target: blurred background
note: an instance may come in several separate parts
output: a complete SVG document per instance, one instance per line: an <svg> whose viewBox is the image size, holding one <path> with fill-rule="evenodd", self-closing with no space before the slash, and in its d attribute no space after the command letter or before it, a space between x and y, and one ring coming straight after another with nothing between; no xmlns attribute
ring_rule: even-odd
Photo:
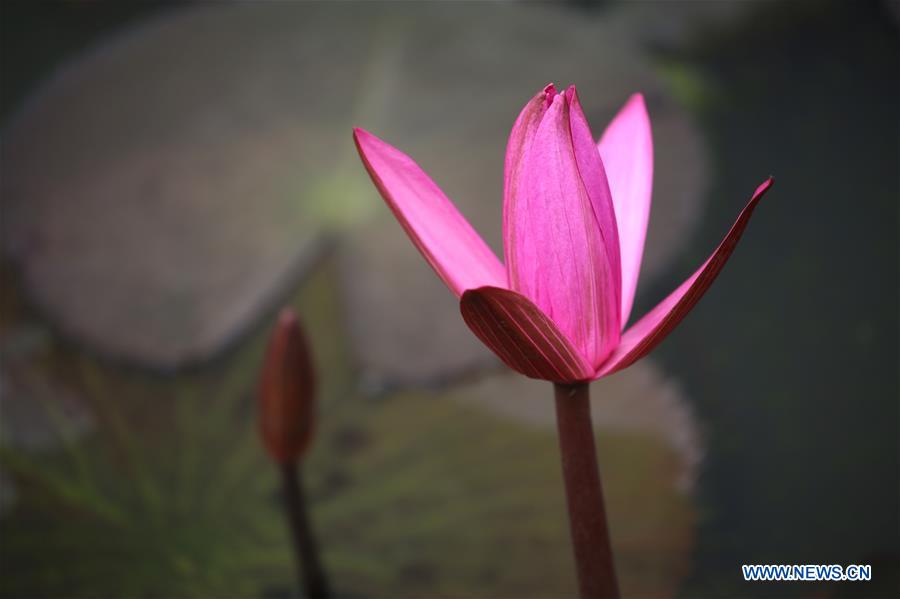
<svg viewBox="0 0 900 599"><path fill-rule="evenodd" d="M503 154L508 131L521 106L546 83L576 84L596 136L633 91L645 92L654 132L656 169L650 230L635 313L649 309L706 259L758 183L771 174L777 179L724 273L689 317L649 358L593 386L594 419L620 579L626 597L845 596L886 597L900 593L898 353L898 214L900 150L900 7L891 1L830 2L314 3L2 2L0 194L0 595L7 597L289 597L295 595L290 548L279 501L277 476L257 437L254 391L266 336L279 306L294 305L308 329L321 379L316 439L303 467L326 568L340 597L570 597L575 588L549 385L510 374L470 335L451 296L410 244L372 187L351 143L351 126L363 126L414 156L499 252ZM745 584L741 563L872 564L870 583Z"/></svg>

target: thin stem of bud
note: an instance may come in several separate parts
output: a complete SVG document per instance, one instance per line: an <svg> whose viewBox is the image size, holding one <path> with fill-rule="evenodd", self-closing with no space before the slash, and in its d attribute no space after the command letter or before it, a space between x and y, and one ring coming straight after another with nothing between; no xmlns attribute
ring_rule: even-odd
<svg viewBox="0 0 900 599"><path fill-rule="evenodd" d="M286 512L288 517L297 566L297 573L300 585L309 599L328 599L331 594L326 576L319 557L317 544L310 525L305 497L297 463L291 462L280 464Z"/></svg>

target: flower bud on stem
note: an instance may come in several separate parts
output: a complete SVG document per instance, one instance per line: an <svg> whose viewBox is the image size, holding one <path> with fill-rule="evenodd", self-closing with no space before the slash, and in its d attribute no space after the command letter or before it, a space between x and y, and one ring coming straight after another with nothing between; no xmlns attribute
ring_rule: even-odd
<svg viewBox="0 0 900 599"><path fill-rule="evenodd" d="M554 387L559 438L571 533L579 585L580 596L584 599L618 598L619 594L596 455L596 449L590 413L589 387L587 383L565 384L556 383Z"/></svg>
<svg viewBox="0 0 900 599"><path fill-rule="evenodd" d="M278 466L281 475L285 507L296 557L298 578L309 599L326 599L330 593L310 523L299 470L299 465L311 442L314 428L316 384L311 352L296 314L288 307L281 311L270 338L261 370L258 395L260 435L264 446L273 462Z"/></svg>

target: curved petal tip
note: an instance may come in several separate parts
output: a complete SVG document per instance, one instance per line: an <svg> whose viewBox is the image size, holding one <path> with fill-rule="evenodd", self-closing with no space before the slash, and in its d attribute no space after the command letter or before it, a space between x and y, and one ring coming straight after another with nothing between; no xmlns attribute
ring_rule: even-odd
<svg viewBox="0 0 900 599"><path fill-rule="evenodd" d="M506 270L493 252L430 177L407 155L365 130L354 127L354 138L359 155L374 184L401 225L420 252L442 280L458 296L466 289L489 285L506 286Z"/></svg>
<svg viewBox="0 0 900 599"><path fill-rule="evenodd" d="M595 378L600 378L627 367L648 354L664 339L671 333L705 293L724 267L737 245L758 203L773 184L774 179L770 177L760 184L722 241L713 253L699 269L668 296L624 333L620 343L608 360L598 369Z"/></svg>

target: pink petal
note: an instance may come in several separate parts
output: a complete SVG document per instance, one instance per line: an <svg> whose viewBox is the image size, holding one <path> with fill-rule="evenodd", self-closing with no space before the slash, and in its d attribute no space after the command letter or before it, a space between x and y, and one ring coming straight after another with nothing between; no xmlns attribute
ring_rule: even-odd
<svg viewBox="0 0 900 599"><path fill-rule="evenodd" d="M634 94L607 127L597 147L605 167L615 209L621 252L621 328L625 327L631 312L639 275L650 211L653 169L653 149L650 123L642 94Z"/></svg>
<svg viewBox="0 0 900 599"><path fill-rule="evenodd" d="M531 378L567 383L588 380L593 376L593 369L557 327L541 310L525 297L513 291L494 287L483 287L478 289L467 290L462 296L460 307L463 318L474 334L511 368Z"/></svg>
<svg viewBox="0 0 900 599"><path fill-rule="evenodd" d="M618 292L615 274L595 217L590 195L580 174L570 126L569 103L564 95L555 95L547 107L540 107L540 95L528 105L514 128L507 156L507 177L504 202L504 244L510 287L536 304L557 326L589 363L598 365L619 341Z"/></svg>
<svg viewBox="0 0 900 599"><path fill-rule="evenodd" d="M624 333L620 344L606 362L597 370L595 378L600 378L627 367L650 352L672 331L694 306L710 286L724 266L737 244L758 202L774 182L771 177L758 187L750 200L728 233L712 255L696 272L667 297Z"/></svg>
<svg viewBox="0 0 900 599"><path fill-rule="evenodd" d="M556 94L556 90L552 82L529 101L523 109L514 124L509 137L506 152L504 170L504 201L515 193L514 186L519 180L518 175L525 152L531 145L535 134L543 116ZM504 240L509 226L505 217L504 219ZM504 217L508 215L504 212Z"/></svg>
<svg viewBox="0 0 900 599"><path fill-rule="evenodd" d="M614 302L617 319L621 320L620 308L621 270L620 244L616 213L604 163L597 149L586 118L581 107L575 87L570 85L565 94L570 106L570 128L579 172L590 197L591 203L613 276L615 288ZM617 321L618 331L622 330L621 323Z"/></svg>
<svg viewBox="0 0 900 599"><path fill-rule="evenodd" d="M354 132L354 139L363 162L378 190L415 245L438 275L458 297L467 289L488 285L506 287L507 279L504 267L492 251L441 190L411 158L367 131L356 128Z"/></svg>

